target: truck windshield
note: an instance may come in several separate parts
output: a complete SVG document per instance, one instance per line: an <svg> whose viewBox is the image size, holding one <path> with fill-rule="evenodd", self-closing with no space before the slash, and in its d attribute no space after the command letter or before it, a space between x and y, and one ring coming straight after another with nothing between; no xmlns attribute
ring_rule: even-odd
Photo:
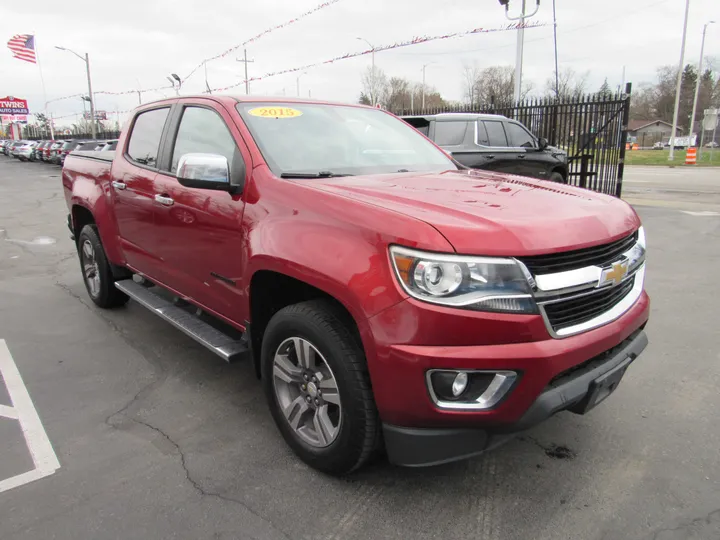
<svg viewBox="0 0 720 540"><path fill-rule="evenodd" d="M417 171L441 171L458 169L452 160L403 121L380 110L352 106L306 103L238 103L237 108L269 166L276 176L297 177L328 177L340 175L359 175Z"/></svg>

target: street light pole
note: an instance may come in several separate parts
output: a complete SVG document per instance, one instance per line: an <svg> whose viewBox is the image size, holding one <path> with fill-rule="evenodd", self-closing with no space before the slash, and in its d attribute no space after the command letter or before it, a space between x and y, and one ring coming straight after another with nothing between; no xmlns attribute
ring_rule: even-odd
<svg viewBox="0 0 720 540"><path fill-rule="evenodd" d="M670 138L670 151L668 161L674 161L674 151L676 134L678 119L683 70L688 20L689 12L690 0L686 0L684 24L682 39L680 59L678 68L678 72L674 110L672 130Z"/></svg>
<svg viewBox="0 0 720 540"><path fill-rule="evenodd" d="M704 50L707 27L716 21L710 21L704 25L703 30L701 49L696 85L694 96L692 113L690 121L689 137L692 138L695 119L697 109L697 105L702 75L703 59ZM688 147L690 147L690 140L688 143Z"/></svg>
<svg viewBox="0 0 720 540"><path fill-rule="evenodd" d="M540 4L540 0L536 0L536 6L534 11L530 14L526 14L526 0L522 0L521 14L517 17L511 17L509 14L509 0L500 0L500 4L505 6L506 18L511 21L519 21L517 40L514 94L513 98L515 102L519 102L521 97L522 85L523 56L524 54L524 30L525 20L534 16L539 10Z"/></svg>
<svg viewBox="0 0 720 540"><path fill-rule="evenodd" d="M89 56L87 52L84 57L77 53L69 49L59 46L55 46L56 49L65 51L70 52L82 60L86 63L86 68L88 87L88 97L90 98L91 120L91 126L92 138L96 139L95 109L92 88L89 58Z"/></svg>
<svg viewBox="0 0 720 540"><path fill-rule="evenodd" d="M425 99L426 91L425 93L426 81L426 67L434 63L431 63L433 62L425 64L424 64L422 68L422 89L421 87L422 93L421 91L422 100L421 104L423 114L425 111Z"/></svg>
<svg viewBox="0 0 720 540"><path fill-rule="evenodd" d="M302 72L304 73L299 74L296 79L296 85L297 97L300 97L300 79L304 74L305 76L306 72Z"/></svg>
<svg viewBox="0 0 720 540"><path fill-rule="evenodd" d="M91 128L92 138L95 139L97 138L97 130L95 114L95 108L92 87L90 71L89 56L86 52L85 57L87 76L88 88L90 100Z"/></svg>

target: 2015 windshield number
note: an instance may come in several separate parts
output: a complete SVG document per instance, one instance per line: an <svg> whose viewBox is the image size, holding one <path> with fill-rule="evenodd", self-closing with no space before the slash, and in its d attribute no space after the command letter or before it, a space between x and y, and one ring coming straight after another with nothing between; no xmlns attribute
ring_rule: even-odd
<svg viewBox="0 0 720 540"><path fill-rule="evenodd" d="M255 116L269 118L291 118L303 115L303 113L299 110L287 107L258 107L248 111L249 114Z"/></svg>

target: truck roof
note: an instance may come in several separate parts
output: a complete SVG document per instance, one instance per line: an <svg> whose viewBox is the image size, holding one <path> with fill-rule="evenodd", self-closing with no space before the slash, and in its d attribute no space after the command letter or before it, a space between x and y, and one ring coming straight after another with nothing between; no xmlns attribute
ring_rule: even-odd
<svg viewBox="0 0 720 540"><path fill-rule="evenodd" d="M458 121L487 120L502 120L508 118L504 116L495 114L471 113L439 113L441 114L429 115L414 115L402 116L403 119L421 119L441 121Z"/></svg>
<svg viewBox="0 0 720 540"><path fill-rule="evenodd" d="M190 99L209 99L225 105L232 108L236 103L248 102L246 103L259 102L296 103L305 103L335 105L353 106L367 108L373 108L366 105L342 102L337 102L325 100L320 100L308 98L302 98L282 96L243 95L205 94L198 94L194 95L185 95L144 103L137 109L143 109L149 106L165 103L173 103L179 100Z"/></svg>

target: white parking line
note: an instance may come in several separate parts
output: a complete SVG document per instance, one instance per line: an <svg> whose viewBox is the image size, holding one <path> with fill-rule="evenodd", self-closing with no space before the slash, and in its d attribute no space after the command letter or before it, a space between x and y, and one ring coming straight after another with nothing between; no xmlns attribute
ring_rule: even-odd
<svg viewBox="0 0 720 540"><path fill-rule="evenodd" d="M12 403L12 407L0 406L0 416L18 420L35 466L31 471L0 481L0 493L53 474L61 467L44 428L6 344L5 340L0 339L0 371Z"/></svg>
<svg viewBox="0 0 720 540"><path fill-rule="evenodd" d="M689 215L697 217L705 217L720 216L720 213L711 211L689 211L683 210L682 212Z"/></svg>

